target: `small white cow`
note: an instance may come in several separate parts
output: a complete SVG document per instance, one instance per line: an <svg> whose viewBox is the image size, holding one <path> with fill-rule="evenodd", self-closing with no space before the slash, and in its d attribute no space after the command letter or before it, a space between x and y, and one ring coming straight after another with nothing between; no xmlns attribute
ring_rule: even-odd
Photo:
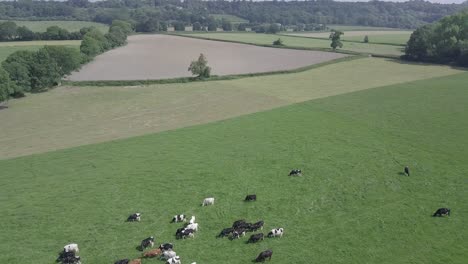
<svg viewBox="0 0 468 264"><path fill-rule="evenodd" d="M73 243L69 244L65 246L64 247L64 252L70 252L79 253L79 249L77 244L76 243Z"/></svg>
<svg viewBox="0 0 468 264"><path fill-rule="evenodd" d="M166 264L181 264L180 257L178 256L176 256L167 260Z"/></svg>
<svg viewBox="0 0 468 264"><path fill-rule="evenodd" d="M269 237L278 237L276 236L282 237L283 233L284 233L284 229L282 228L275 228L277 229L272 229L268 234Z"/></svg>
<svg viewBox="0 0 468 264"><path fill-rule="evenodd" d="M190 224L194 224L195 222L195 216L192 216L189 222Z"/></svg>
<svg viewBox="0 0 468 264"><path fill-rule="evenodd" d="M189 229L193 229L194 231L198 231L198 223L194 223L187 225L186 228Z"/></svg>
<svg viewBox="0 0 468 264"><path fill-rule="evenodd" d="M202 206L213 205L215 200L215 198L211 197L209 198L205 198L203 201Z"/></svg>
<svg viewBox="0 0 468 264"><path fill-rule="evenodd" d="M165 259L168 260L177 256L176 252L172 250L167 250L166 252L165 250L161 256L161 259Z"/></svg>

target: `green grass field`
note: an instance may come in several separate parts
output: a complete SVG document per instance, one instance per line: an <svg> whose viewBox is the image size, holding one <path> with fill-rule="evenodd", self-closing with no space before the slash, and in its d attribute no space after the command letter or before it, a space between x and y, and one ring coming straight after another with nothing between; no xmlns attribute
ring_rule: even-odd
<svg viewBox="0 0 468 264"><path fill-rule="evenodd" d="M408 64L386 59L366 58L337 63L298 73L255 77L221 81L199 82L131 87L60 87L45 93L28 95L25 99L8 101L8 109L0 110L0 123L9 125L0 127L0 159L42 152L168 130L215 121L274 108L298 102L383 86L436 77L456 74L463 71L444 66Z"/></svg>
<svg viewBox="0 0 468 264"><path fill-rule="evenodd" d="M286 47L319 49L330 49L330 40L315 39L304 37L300 37L280 35L268 34L246 33L188 33L187 36L204 38L218 40L222 40L238 42L261 45L272 45L272 43L280 37ZM395 46L391 45L371 44L362 43L346 42L343 47L342 50L368 54L398 56L402 55L402 47Z"/></svg>
<svg viewBox="0 0 468 264"><path fill-rule="evenodd" d="M222 21L220 20L225 19L227 20L231 23L236 24L245 23L249 23L249 21L245 19L233 15L221 14L213 14L209 16L211 16L217 20Z"/></svg>
<svg viewBox="0 0 468 264"><path fill-rule="evenodd" d="M404 45L408 42L409 38L410 38L411 32L407 32L409 33L398 34L386 35L380 35L368 36L369 40L369 43L386 43ZM348 36L350 37L343 36L343 40L352 41L361 41L361 43L364 39L365 34L364 36Z"/></svg>
<svg viewBox="0 0 468 264"><path fill-rule="evenodd" d="M330 24L332 25L327 25L328 28L343 31L388 31L398 30L400 29L383 27L362 26L342 25L336 25Z"/></svg>
<svg viewBox="0 0 468 264"><path fill-rule="evenodd" d="M363 42L365 36L367 35L369 39L369 43L384 44L405 45L408 41L413 31L384 31L368 30L366 31L344 31L344 35L340 36L342 40L347 41ZM281 33L287 35L293 35L297 36L315 38L328 39L331 32L296 32L292 33Z"/></svg>
<svg viewBox="0 0 468 264"><path fill-rule="evenodd" d="M99 23L84 21L13 21L19 26L25 26L31 30L35 32L45 32L48 27L53 26L58 26L62 28L66 29L71 32L78 31L84 27L95 27L104 33L107 32L109 27L107 25Z"/></svg>
<svg viewBox="0 0 468 264"><path fill-rule="evenodd" d="M0 207L2 212L0 251L0 263L53 263L60 248L70 242L78 242L83 263L111 263L120 258L135 258L141 254L135 250L142 238L154 235L157 243L174 241L176 251L184 263L249 263L263 250L270 248L274 251L271 263L380 263L384 264L405 263L419 264L436 263L464 264L468 258L468 231L466 227L468 195L466 184L468 147L468 114L466 110L468 73L389 86L315 100L215 123L123 140L1 161ZM285 227L284 238L268 238L257 244L245 244L246 238L234 241L214 238L219 231L241 217L250 221L265 220L265 232L274 227ZM195 215L200 225L196 238L179 241L174 240L175 230L181 225L168 223L172 216L180 213ZM439 207L451 207L453 216L435 219L430 215ZM142 213L142 223L125 223L126 216L136 211ZM200 207L202 199L209 196L217 198L214 207ZM304 177L292 178L286 175L293 168L302 168ZM256 192L259 201L244 204L243 197ZM411 167L412 175L408 177L399 174L406 163ZM154 259L143 263L163 263ZM61 115L76 113L69 110Z"/></svg>
<svg viewBox="0 0 468 264"><path fill-rule="evenodd" d="M0 62L4 60L12 53L19 50L29 50L33 51L37 50L46 45L62 45L70 47L74 47L79 48L81 41L25 41L23 42L0 42Z"/></svg>

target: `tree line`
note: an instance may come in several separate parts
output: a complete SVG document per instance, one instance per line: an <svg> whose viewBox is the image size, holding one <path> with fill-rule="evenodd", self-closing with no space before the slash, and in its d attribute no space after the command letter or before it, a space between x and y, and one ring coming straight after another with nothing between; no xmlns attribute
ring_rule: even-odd
<svg viewBox="0 0 468 264"><path fill-rule="evenodd" d="M444 18L437 22L429 25L422 26L413 32L406 46L404 58L417 61L432 62L450 64L454 63L463 66L468 66L468 10L467 10Z"/></svg>
<svg viewBox="0 0 468 264"><path fill-rule="evenodd" d="M17 98L23 97L26 92L42 92L60 84L61 79L91 60L96 56L106 51L122 45L126 44L127 37L133 30L130 24L124 21L114 21L106 34L93 27L88 29L84 35L79 49L60 46L46 46L36 51L21 50L13 53L1 64L0 71L0 102L7 100L12 97Z"/></svg>
<svg viewBox="0 0 468 264"><path fill-rule="evenodd" d="M113 0L90 2L86 0L69 0L64 2L48 1L16 0L18 1L0 1L0 19L57 20L69 20L92 21L109 24L114 20L121 20L132 21L141 28L147 27L153 31L156 26L164 28L165 25L177 22L186 25L192 25L198 23L207 27L214 21L210 14L230 14L246 19L253 25L278 23L282 25L303 27L303 25L319 24L340 24L402 28L415 28L434 21L468 7L468 3L447 5L431 3L423 0L416 0L400 3L377 1L348 3L328 0L293 1L253 1L239 0L229 1L223 0L213 1L191 0L182 1L178 0Z"/></svg>
<svg viewBox="0 0 468 264"><path fill-rule="evenodd" d="M45 32L34 32L25 26L17 26L16 22L9 21L4 22L0 22L0 41L21 41L44 40L81 40L86 33L91 28L83 28L79 31L75 32L71 32L58 26L51 26L47 28Z"/></svg>

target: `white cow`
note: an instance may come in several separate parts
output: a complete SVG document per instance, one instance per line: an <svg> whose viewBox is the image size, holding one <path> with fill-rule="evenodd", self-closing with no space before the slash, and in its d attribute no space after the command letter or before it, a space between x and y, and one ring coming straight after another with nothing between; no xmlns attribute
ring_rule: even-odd
<svg viewBox="0 0 468 264"><path fill-rule="evenodd" d="M167 260L166 264L181 264L180 257L178 256L176 256Z"/></svg>
<svg viewBox="0 0 468 264"><path fill-rule="evenodd" d="M215 200L215 198L211 197L209 198L205 198L203 201L202 206L213 205Z"/></svg>
<svg viewBox="0 0 468 264"><path fill-rule="evenodd" d="M191 224L195 223L195 216L192 216L189 222Z"/></svg>
<svg viewBox="0 0 468 264"><path fill-rule="evenodd" d="M275 228L277 229L273 229L268 233L268 237L275 237L277 236L282 237L283 233L284 233L284 229L282 228Z"/></svg>
<svg viewBox="0 0 468 264"><path fill-rule="evenodd" d="M76 243L73 243L69 244L65 246L64 247L64 252L70 252L79 253L79 249L77 244Z"/></svg>
<svg viewBox="0 0 468 264"><path fill-rule="evenodd" d="M168 260L177 256L176 252L172 250L167 250L166 252L165 250L161 256L161 259L165 259Z"/></svg>
<svg viewBox="0 0 468 264"><path fill-rule="evenodd" d="M193 229L194 231L198 231L198 223L194 223L187 225L186 228L189 229Z"/></svg>

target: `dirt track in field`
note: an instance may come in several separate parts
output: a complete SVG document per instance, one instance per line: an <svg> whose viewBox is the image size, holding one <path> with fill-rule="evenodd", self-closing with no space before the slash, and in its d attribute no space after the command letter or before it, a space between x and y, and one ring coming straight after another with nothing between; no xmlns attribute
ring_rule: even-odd
<svg viewBox="0 0 468 264"><path fill-rule="evenodd" d="M410 31L403 31L399 30L401 31L345 31L344 33L344 37L363 36L368 35L366 36L387 35L392 35L409 34L412 32ZM289 33L284 35L299 36L308 37L323 38L328 39L330 35L330 32L321 32L317 33Z"/></svg>
<svg viewBox="0 0 468 264"><path fill-rule="evenodd" d="M295 50L261 47L250 45L205 40L165 35L138 35L129 37L128 45L105 53L95 58L93 62L86 65L78 72L73 73L68 79L73 81L112 80L134 80L161 79L192 76L187 69L191 61L196 59L201 52L207 57L208 63L212 68L212 75L226 75L289 70L341 58L347 55L328 52Z"/></svg>

